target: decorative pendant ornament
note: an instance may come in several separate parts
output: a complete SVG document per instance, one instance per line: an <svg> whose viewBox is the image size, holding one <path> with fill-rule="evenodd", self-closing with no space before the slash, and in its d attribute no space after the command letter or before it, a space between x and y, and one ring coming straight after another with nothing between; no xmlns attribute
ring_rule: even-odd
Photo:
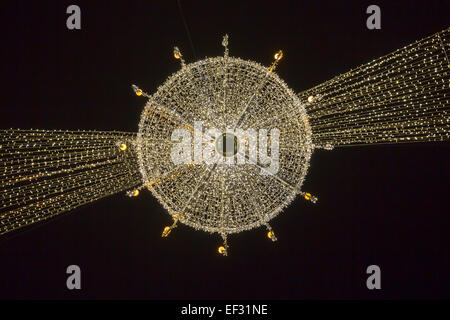
<svg viewBox="0 0 450 320"><path fill-rule="evenodd" d="M329 150L341 146L413 142L444 141L449 139L450 118L449 113L450 75L448 55L450 28L368 63L296 95L275 73L284 55L281 50L275 53L273 62L269 67L229 56L228 36L223 36L224 55L186 64L180 49L174 48L173 57L180 61L181 69L173 75L151 96L133 84L132 89L136 95L147 99L136 133L88 131L0 130L1 177L0 235L10 232L119 192L126 191L129 197L138 197L144 188L150 190L172 217L173 225L163 228L162 237L167 237L179 223L204 231L219 234L224 242L216 250L224 256L229 254L228 235L264 226L269 240L278 240L268 223L299 195L309 202L317 203L317 197L300 189L308 171L311 154L317 148ZM178 147L183 143L192 150L184 154ZM252 149L254 136L258 140L258 148ZM181 161L174 161L174 149L176 156L182 154ZM209 154L218 161L209 161ZM183 137L174 135L183 131Z"/></svg>

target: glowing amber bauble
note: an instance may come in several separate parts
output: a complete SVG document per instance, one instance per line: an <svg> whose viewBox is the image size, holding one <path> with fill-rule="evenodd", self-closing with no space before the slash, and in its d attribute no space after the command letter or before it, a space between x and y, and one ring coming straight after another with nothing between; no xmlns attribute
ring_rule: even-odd
<svg viewBox="0 0 450 320"><path fill-rule="evenodd" d="M267 234L267 237L270 239L272 239L273 235L274 237L274 232L273 231L269 231Z"/></svg>
<svg viewBox="0 0 450 320"><path fill-rule="evenodd" d="M225 250L225 247L224 246L220 246L218 249L218 251L220 254L224 254Z"/></svg>
<svg viewBox="0 0 450 320"><path fill-rule="evenodd" d="M120 149L121 151L125 151L127 149L127 145L124 143L120 145Z"/></svg>

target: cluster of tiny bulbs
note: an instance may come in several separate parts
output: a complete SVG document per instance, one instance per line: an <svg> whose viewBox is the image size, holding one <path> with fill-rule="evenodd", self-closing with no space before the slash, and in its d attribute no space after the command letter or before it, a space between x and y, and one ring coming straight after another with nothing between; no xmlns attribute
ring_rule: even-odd
<svg viewBox="0 0 450 320"><path fill-rule="evenodd" d="M278 240L269 222L298 195L314 203L318 198L300 189L308 170L311 154L317 147L329 150L336 146L449 140L449 29L446 29L296 95L274 72L283 57L282 50L275 53L273 63L267 67L254 62L229 56L228 35L223 38L224 55L187 64L178 48L174 48L174 58L180 61L181 69L173 75L151 96L133 84L135 94L147 99L139 124L139 133L80 131L18 130L0 130L1 183L0 235L37 222L124 190L129 197L137 197L144 188L149 189L171 215L173 223L163 229L162 237L167 237L180 222L196 229L219 234L224 242L218 248L219 254L228 255L227 235L259 227L265 228L270 241ZM206 127L219 129L223 133L238 129L278 129L280 133L278 145L280 151L278 172L274 174L260 174L264 167L253 161L238 165L198 162L175 164L170 157L174 141L170 138L175 129L184 128L192 132L196 121L201 121Z"/></svg>
<svg viewBox="0 0 450 320"><path fill-rule="evenodd" d="M135 152L125 152L127 144L132 145L136 135L131 133L90 131L22 130L0 130L0 152L1 162L0 173L1 177L0 186L0 235L43 220L113 194L138 186L141 182L140 173L136 170L137 162Z"/></svg>
<svg viewBox="0 0 450 320"><path fill-rule="evenodd" d="M139 165L145 187L149 189L173 217L174 226L164 228L163 237L179 222L197 229L221 235L224 241L219 252L227 254L226 235L262 226L268 228L268 237L273 240L277 239L268 223L274 217L298 195L309 165L309 161L313 148L307 114L299 99L273 71L284 55L281 50L274 54L274 61L269 67L228 56L228 39L226 35L222 43L225 49L223 56L204 59L191 64L186 64L179 49L175 48L174 57L180 60L182 69L171 76L151 97L136 86L132 86L135 93L148 99L141 117L136 143ZM195 121L201 121L206 128L217 128L221 134L238 129L265 129L269 131L273 128L280 130L279 148L280 152L278 173L271 175L261 175L261 164L251 162L240 165L198 163L176 164L171 161L171 149L175 142L170 139L173 131L179 128L192 129ZM317 199L308 193L304 198L313 201ZM192 151L198 146L193 145ZM212 141L218 137L211 137Z"/></svg>

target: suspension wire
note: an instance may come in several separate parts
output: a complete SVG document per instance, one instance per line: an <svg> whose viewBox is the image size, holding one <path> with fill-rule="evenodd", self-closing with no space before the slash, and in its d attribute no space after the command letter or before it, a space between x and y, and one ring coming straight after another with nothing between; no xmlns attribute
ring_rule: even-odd
<svg viewBox="0 0 450 320"><path fill-rule="evenodd" d="M187 34L188 38L193 54L195 60L197 59L195 50L193 42L191 36L188 26L187 22L184 15L180 0L177 0L177 3L179 10L183 23L185 30Z"/></svg>

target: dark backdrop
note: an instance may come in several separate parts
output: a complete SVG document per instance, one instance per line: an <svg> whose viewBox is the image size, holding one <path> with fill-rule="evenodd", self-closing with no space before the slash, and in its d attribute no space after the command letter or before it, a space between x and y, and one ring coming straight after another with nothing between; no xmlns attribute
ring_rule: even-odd
<svg viewBox="0 0 450 320"><path fill-rule="evenodd" d="M230 237L231 255L224 258L216 253L221 238L181 226L165 240L160 237L162 229L171 219L148 191L136 199L119 194L87 206L44 224L0 239L0 298L148 298L152 299L215 298L262 298L283 299L318 298L449 298L449 199L448 188L450 147L448 143L430 143L346 148L315 152L304 188L320 198L316 206L298 199L271 223L279 239L276 243L269 242L263 228ZM135 131L144 101L133 94L129 86L135 82L151 94L171 74L180 68L172 55L173 46L179 46L188 62L195 61L176 1L10 1L1 5L1 128L88 129ZM227 32L230 37L230 54L269 65L276 50L283 49L285 56L276 72L296 91L304 90L343 72L448 27L449 1L321 1L182 1L183 11L190 29L197 59L222 54L221 37ZM382 30L370 31L365 26L367 5L376 3L382 9ZM365 286L367 265L380 265L382 273L382 291L368 291ZM66 290L66 266L78 264L82 271L82 291ZM66 7L74 3L81 7L82 28L79 32L66 29Z"/></svg>

